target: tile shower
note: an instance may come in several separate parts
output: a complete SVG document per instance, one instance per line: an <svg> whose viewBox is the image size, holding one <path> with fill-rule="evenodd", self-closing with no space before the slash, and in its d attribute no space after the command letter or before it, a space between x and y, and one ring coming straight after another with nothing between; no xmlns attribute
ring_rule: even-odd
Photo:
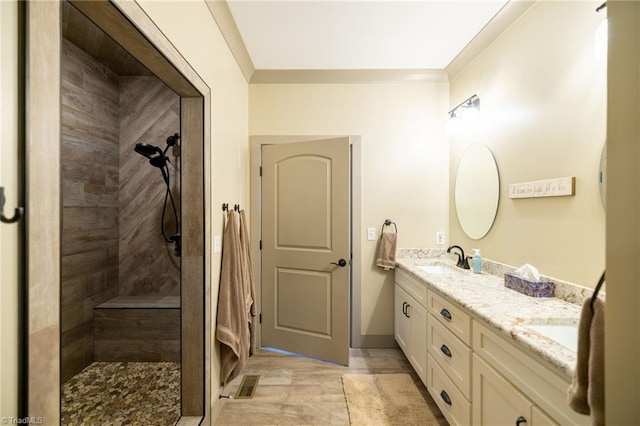
<svg viewBox="0 0 640 426"><path fill-rule="evenodd" d="M166 138L180 131L180 97L135 61L106 36L98 37L99 31L71 6L65 4L62 79L62 174L63 190L62 213L61 342L61 376L67 408L72 408L74 391L83 388L74 381L83 370L98 369L91 377L101 377L99 370L110 363L161 362L180 363L180 259L164 241L159 228L166 189L160 171L132 149L136 143L143 142L164 147ZM180 216L180 152L178 144L166 152L170 160L171 186ZM179 404L179 363L177 368L163 368L159 371L172 371L167 380L175 383L176 398L169 398L171 405ZM95 47L82 49L74 44L78 39L89 40ZM173 229L174 217L170 207L164 220L168 228ZM93 37L88 37L86 28L91 28ZM136 69L128 76L126 69Z"/></svg>

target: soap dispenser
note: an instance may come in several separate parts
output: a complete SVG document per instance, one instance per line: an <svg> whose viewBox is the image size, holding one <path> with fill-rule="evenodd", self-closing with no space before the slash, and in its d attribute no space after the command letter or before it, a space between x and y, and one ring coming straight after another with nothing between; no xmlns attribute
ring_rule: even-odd
<svg viewBox="0 0 640 426"><path fill-rule="evenodd" d="M480 249L473 249L474 253L472 261L473 269L473 273L481 273L482 267L482 260L480 252Z"/></svg>

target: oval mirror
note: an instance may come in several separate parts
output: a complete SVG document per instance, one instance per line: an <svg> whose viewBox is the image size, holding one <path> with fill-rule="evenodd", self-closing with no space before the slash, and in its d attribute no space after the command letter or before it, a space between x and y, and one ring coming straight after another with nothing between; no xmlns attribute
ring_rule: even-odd
<svg viewBox="0 0 640 426"><path fill-rule="evenodd" d="M599 172L599 182L600 196L603 207L606 209L606 177L607 155L606 151L607 147L606 141L602 150L600 161Z"/></svg>
<svg viewBox="0 0 640 426"><path fill-rule="evenodd" d="M464 152L457 171L455 185L455 206L459 222L466 235L473 239L481 239L487 234L494 222L497 211L499 199L499 176L496 162L490 150L483 144L473 144Z"/></svg>

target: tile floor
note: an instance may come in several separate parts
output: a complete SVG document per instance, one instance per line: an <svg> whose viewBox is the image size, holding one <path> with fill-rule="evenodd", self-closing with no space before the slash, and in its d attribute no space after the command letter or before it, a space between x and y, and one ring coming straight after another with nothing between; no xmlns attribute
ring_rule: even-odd
<svg viewBox="0 0 640 426"><path fill-rule="evenodd" d="M341 381L342 374L366 374L409 373L422 391L425 401L440 420L442 425L447 425L446 421L405 357L399 349L352 349L350 355L350 366L346 367L305 358L265 350L261 350L251 359L242 374L227 386L225 391L233 395L245 374L257 374L261 376L254 398L241 400L225 400L223 408L215 423L216 426L239 425L349 425L349 418Z"/></svg>
<svg viewBox="0 0 640 426"><path fill-rule="evenodd" d="M163 425L174 425L180 416L180 364L173 362L95 362L67 381L62 388L62 424L68 426L93 425L112 426L130 425L134 426Z"/></svg>

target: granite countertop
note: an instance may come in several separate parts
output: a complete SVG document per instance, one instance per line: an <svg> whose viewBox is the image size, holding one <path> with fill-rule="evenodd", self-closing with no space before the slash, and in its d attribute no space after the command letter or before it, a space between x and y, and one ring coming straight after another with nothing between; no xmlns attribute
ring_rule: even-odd
<svg viewBox="0 0 640 426"><path fill-rule="evenodd" d="M526 327L527 324L558 324L577 323L580 317L581 305L558 298L534 298L505 287L503 277L487 273L475 274L471 271L457 268L449 256L441 256L437 258L398 258L397 263L400 268L419 280L426 283L432 289L462 306L492 329L512 341L521 349L539 356L551 367L571 380L576 362L576 352ZM433 264L434 262L451 266L442 274L432 274L419 269L419 265Z"/></svg>

